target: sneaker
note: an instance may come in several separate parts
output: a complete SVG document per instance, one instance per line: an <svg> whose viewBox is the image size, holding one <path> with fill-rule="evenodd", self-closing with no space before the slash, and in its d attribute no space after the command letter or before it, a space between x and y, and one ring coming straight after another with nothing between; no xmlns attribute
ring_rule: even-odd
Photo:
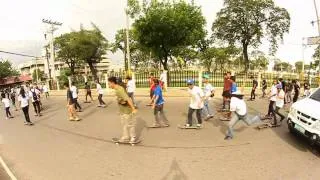
<svg viewBox="0 0 320 180"><path fill-rule="evenodd" d="M165 125L162 125L162 127L169 127L171 125L167 124L163 124Z"/></svg>
<svg viewBox="0 0 320 180"><path fill-rule="evenodd" d="M29 123L28 122L24 122L24 125L28 125Z"/></svg>
<svg viewBox="0 0 320 180"><path fill-rule="evenodd" d="M137 142L137 138L133 137L135 138L131 138L129 142L132 143L136 143Z"/></svg>
<svg viewBox="0 0 320 180"><path fill-rule="evenodd" d="M69 121L75 121L75 119L73 118L69 118Z"/></svg>
<svg viewBox="0 0 320 180"><path fill-rule="evenodd" d="M186 124L185 127L191 127L191 125L190 124Z"/></svg>
<svg viewBox="0 0 320 180"><path fill-rule="evenodd" d="M102 105L99 107L104 107L102 108L106 107L106 105Z"/></svg>
<svg viewBox="0 0 320 180"><path fill-rule="evenodd" d="M231 140L234 139L230 136L227 136L223 139L226 140Z"/></svg>
<svg viewBox="0 0 320 180"><path fill-rule="evenodd" d="M99 107L103 107L100 105L96 106Z"/></svg>
<svg viewBox="0 0 320 180"><path fill-rule="evenodd" d="M35 124L31 123L33 122L29 122L28 125L30 125L30 126Z"/></svg>
<svg viewBox="0 0 320 180"><path fill-rule="evenodd" d="M280 124L285 118L284 116L282 119L281 117Z"/></svg>
<svg viewBox="0 0 320 180"><path fill-rule="evenodd" d="M6 117L6 121L7 120L10 118Z"/></svg>
<svg viewBox="0 0 320 180"><path fill-rule="evenodd" d="M77 117L78 118L73 119L76 121L80 121L81 119Z"/></svg>
<svg viewBox="0 0 320 180"><path fill-rule="evenodd" d="M203 127L202 126L202 124L197 124L196 126L199 128Z"/></svg>
<svg viewBox="0 0 320 180"><path fill-rule="evenodd" d="M11 116L10 119L11 117L11 119L15 117Z"/></svg>
<svg viewBox="0 0 320 180"><path fill-rule="evenodd" d="M161 127L161 125L159 124L153 124L153 127Z"/></svg>

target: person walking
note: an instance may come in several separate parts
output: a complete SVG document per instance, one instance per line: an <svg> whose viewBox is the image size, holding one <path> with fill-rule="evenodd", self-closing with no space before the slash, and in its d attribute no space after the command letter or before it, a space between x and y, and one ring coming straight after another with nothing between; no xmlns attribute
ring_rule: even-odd
<svg viewBox="0 0 320 180"><path fill-rule="evenodd" d="M298 100L300 92L300 85L298 81L299 80L294 80L292 81L293 85L294 91L293 103L294 103Z"/></svg>
<svg viewBox="0 0 320 180"><path fill-rule="evenodd" d="M282 108L283 108L284 104L285 93L281 84L279 84L275 87L277 88L276 103L276 108L273 115L274 117L274 123L271 124L275 126L277 125L277 119L276 115L280 116L281 117L280 122L281 124L282 122L285 118L285 116L278 111Z"/></svg>
<svg viewBox="0 0 320 180"><path fill-rule="evenodd" d="M128 76L126 77L127 85L126 87L128 95L131 99L135 107L137 107L137 103L136 105L134 95L136 89L135 82L132 78L131 76Z"/></svg>
<svg viewBox="0 0 320 180"><path fill-rule="evenodd" d="M49 97L49 89L44 83L42 88L45 95L46 99Z"/></svg>
<svg viewBox="0 0 320 180"><path fill-rule="evenodd" d="M34 84L30 89L29 94L29 98L30 96L34 109L35 113L35 117L36 116L40 117L41 115L40 99L40 94L41 92L36 88L36 84Z"/></svg>
<svg viewBox="0 0 320 180"><path fill-rule="evenodd" d="M160 85L160 83L158 79L154 79L154 83L156 87L154 91L153 101L153 105L152 107L154 110L155 122L153 126L156 127L169 127L169 121L168 121L166 116L164 112L164 100L162 94L162 89Z"/></svg>
<svg viewBox="0 0 320 180"><path fill-rule="evenodd" d="M262 97L263 99L266 95L267 86L267 82L264 78L263 80L262 83L262 93L263 93Z"/></svg>
<svg viewBox="0 0 320 180"><path fill-rule="evenodd" d="M233 127L241 120L247 125L249 126L260 121L260 119L253 119L251 120L247 118L247 107L245 102L243 98L244 94L240 91L236 91L231 94L230 111L232 112L231 119L229 123L227 132L225 138L225 140L229 140L233 139L234 135Z"/></svg>
<svg viewBox="0 0 320 180"><path fill-rule="evenodd" d="M78 112L82 112L82 108L78 102L78 91L77 87L76 87L74 82L72 82L70 90L72 93L72 97L74 102L75 110Z"/></svg>
<svg viewBox="0 0 320 180"><path fill-rule="evenodd" d="M72 93L71 91L68 83L64 83L64 86L67 90L67 109L69 116L69 120L72 121L80 121L80 118L78 116L76 112L73 98Z"/></svg>
<svg viewBox="0 0 320 180"><path fill-rule="evenodd" d="M257 87L258 87L258 81L252 76L249 78L252 79L252 87L250 100L253 101L254 101L256 96L255 92Z"/></svg>
<svg viewBox="0 0 320 180"><path fill-rule="evenodd" d="M98 107L105 107L106 105L106 104L103 100L103 98L102 100L104 92L98 80L95 80L96 85L96 89L98 93L98 99L99 103Z"/></svg>
<svg viewBox="0 0 320 180"><path fill-rule="evenodd" d="M271 88L269 95L269 103L268 112L266 116L264 117L268 119L273 117L274 113L274 106L277 99L276 100L277 92L277 87L276 87L278 83L278 81L276 80L274 80L273 85Z"/></svg>
<svg viewBox="0 0 320 180"><path fill-rule="evenodd" d="M201 127L202 125L201 111L204 106L203 99L204 101L204 95L202 89L194 85L194 80L190 79L188 81L187 79L188 91L191 97L190 102L188 113L188 120L186 125L184 126L189 127L193 126L192 125L192 117L194 112L196 112L197 120L198 120L197 127Z"/></svg>
<svg viewBox="0 0 320 180"><path fill-rule="evenodd" d="M134 143L138 141L138 137L136 135L136 115L137 111L134 106L131 100L123 87L120 86L117 82L117 78L115 77L109 77L108 80L109 87L115 90L115 94L117 98L117 101L119 106L120 114L122 129L122 135L119 139L120 142L127 142Z"/></svg>
<svg viewBox="0 0 320 180"><path fill-rule="evenodd" d="M166 93L167 89L167 72L165 69L161 74L159 79L161 83L162 81L163 84L163 89Z"/></svg>
<svg viewBox="0 0 320 180"><path fill-rule="evenodd" d="M22 87L21 86L20 92L18 98L19 103L20 101L20 106L23 112L25 117L25 121L24 124L27 125L32 125L34 124L30 121L29 110L29 94L26 93L24 88Z"/></svg>
<svg viewBox="0 0 320 180"><path fill-rule="evenodd" d="M1 96L2 100L1 100L4 105L4 109L6 114L6 119L13 118L12 114L11 116L10 107L10 101L6 96L6 95L2 93Z"/></svg>
<svg viewBox="0 0 320 180"><path fill-rule="evenodd" d="M203 92L205 97L204 104L204 108L202 110L202 114L204 118L205 116L205 120L208 120L214 116L213 113L213 111L210 105L210 101L213 96L214 98L214 95L215 91L213 87L209 82L209 74L208 76L207 74L203 76L204 87Z"/></svg>
<svg viewBox="0 0 320 180"><path fill-rule="evenodd" d="M147 106L152 106L153 102L152 101L154 89L157 87L154 85L154 81L153 81L155 78L153 74L154 73L151 73L149 79L150 93L150 97L151 101L148 105L147 103Z"/></svg>
<svg viewBox="0 0 320 180"><path fill-rule="evenodd" d="M287 91L286 95L287 103L292 103L292 98L293 84L292 82L288 81L287 87Z"/></svg>
<svg viewBox="0 0 320 180"><path fill-rule="evenodd" d="M14 88L11 89L10 97L12 105L15 109L15 111L17 111L16 100L16 89Z"/></svg>
<svg viewBox="0 0 320 180"><path fill-rule="evenodd" d="M91 99L91 103L92 102L93 100L91 90L90 84L89 86L88 82L85 82L86 97L86 98L85 102L88 103L90 103L90 102L88 102L88 95Z"/></svg>

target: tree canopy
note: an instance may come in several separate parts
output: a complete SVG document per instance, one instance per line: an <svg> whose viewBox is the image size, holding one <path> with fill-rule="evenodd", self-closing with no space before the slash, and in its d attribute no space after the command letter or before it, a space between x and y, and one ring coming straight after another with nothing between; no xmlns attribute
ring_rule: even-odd
<svg viewBox="0 0 320 180"><path fill-rule="evenodd" d="M224 0L224 7L217 14L217 18L213 24L212 28L213 32L213 37L227 42L232 45L239 44L242 46L243 55L246 67L248 70L249 62L248 49L250 46L257 47L262 43L263 38L266 38L270 43L270 52L273 53L278 49L278 41L283 39L284 33L289 32L290 22L290 15L286 9L276 6L272 0Z"/></svg>
<svg viewBox="0 0 320 180"><path fill-rule="evenodd" d="M20 74L19 73L16 69L14 69L11 62L7 60L2 60L4 61L0 61L0 78L4 78L12 76L16 76Z"/></svg>
<svg viewBox="0 0 320 180"><path fill-rule="evenodd" d="M170 57L175 56L174 51L177 48L185 48L195 46L205 37L206 33L204 29L205 23L205 19L202 14L201 8L191 3L187 3L183 1L167 1L163 2L157 1L152 1L149 3L144 2L143 12L138 16L133 25L135 35L139 44L143 47L150 50L152 53L167 71Z"/></svg>

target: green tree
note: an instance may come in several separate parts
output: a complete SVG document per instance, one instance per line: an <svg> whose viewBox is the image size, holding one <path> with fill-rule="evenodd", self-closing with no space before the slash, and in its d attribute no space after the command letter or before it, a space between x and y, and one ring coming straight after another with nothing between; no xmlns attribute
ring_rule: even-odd
<svg viewBox="0 0 320 180"><path fill-rule="evenodd" d="M291 72L293 67L290 63L286 62L277 62L276 64L275 62L274 70L277 71L282 71Z"/></svg>
<svg viewBox="0 0 320 180"><path fill-rule="evenodd" d="M34 81L38 81L37 80L43 81L45 77L44 78L45 74L43 70L42 72L38 67L38 69L34 69L34 71L32 73L32 77ZM38 80L37 78L38 76Z"/></svg>
<svg viewBox="0 0 320 180"><path fill-rule="evenodd" d="M78 39L79 33L77 32L70 32L72 33L67 33L60 36L55 39L55 47L57 50L57 59L67 64L71 71L71 74L74 75L75 73L75 68L80 65L84 63L83 60L80 59L79 54L80 53L79 51L77 37Z"/></svg>
<svg viewBox="0 0 320 180"><path fill-rule="evenodd" d="M303 62L304 61L299 61L295 63L295 68L296 72L301 73L302 72Z"/></svg>
<svg viewBox="0 0 320 180"><path fill-rule="evenodd" d="M71 70L69 69L62 69L60 72L60 76L58 78L60 82L60 84L64 85L62 84L66 83L69 83L68 77L72 75Z"/></svg>
<svg viewBox="0 0 320 180"><path fill-rule="evenodd" d="M249 62L248 49L250 46L257 47L261 44L263 38L267 38L270 43L270 51L272 54L278 49L278 40L282 40L284 33L289 32L290 22L290 16L287 10L279 7L274 4L273 0L224 0L224 7L217 14L217 18L213 24L212 29L214 38L216 38L227 42L232 45L237 44L241 44L246 68L247 70L249 66Z"/></svg>
<svg viewBox="0 0 320 180"><path fill-rule="evenodd" d="M169 1L161 2L155 0L148 3L144 2L143 11L135 21L133 25L134 26L134 30L138 43L145 48L150 50L157 60L163 65L164 69L168 70L168 62L172 56L175 56L173 49L196 46L200 41L204 39L206 32L204 29L205 23L205 19L202 14L200 7L196 6L192 3L190 4L183 1L173 2Z"/></svg>
<svg viewBox="0 0 320 180"><path fill-rule="evenodd" d="M19 75L19 72L15 69L13 68L12 63L8 60L4 60L0 61L0 78L10 77L11 76L15 76Z"/></svg>
<svg viewBox="0 0 320 180"><path fill-rule="evenodd" d="M97 72L97 71L94 65L100 62L104 57L102 56L106 55L106 51L107 51L109 46L107 41L98 27L93 24L92 24L94 29L92 30L86 30L82 28L81 29L80 31L76 33L75 43L75 47L77 50L79 59L83 60L84 62L88 64L89 67L94 79L98 79Z"/></svg>
<svg viewBox="0 0 320 180"><path fill-rule="evenodd" d="M268 59L266 58L264 53L261 51L255 51L251 52L251 54L252 60L251 58L250 63L251 64L250 67L251 70L257 69L266 70L269 63Z"/></svg>

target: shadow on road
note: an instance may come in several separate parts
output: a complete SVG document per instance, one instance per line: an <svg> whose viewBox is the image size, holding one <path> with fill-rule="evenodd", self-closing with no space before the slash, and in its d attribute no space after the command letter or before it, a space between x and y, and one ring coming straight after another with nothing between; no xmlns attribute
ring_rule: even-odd
<svg viewBox="0 0 320 180"><path fill-rule="evenodd" d="M162 178L160 179L163 180L186 180L188 179L184 172L182 171L177 162L176 159L173 159L172 164L171 164L169 172Z"/></svg>

